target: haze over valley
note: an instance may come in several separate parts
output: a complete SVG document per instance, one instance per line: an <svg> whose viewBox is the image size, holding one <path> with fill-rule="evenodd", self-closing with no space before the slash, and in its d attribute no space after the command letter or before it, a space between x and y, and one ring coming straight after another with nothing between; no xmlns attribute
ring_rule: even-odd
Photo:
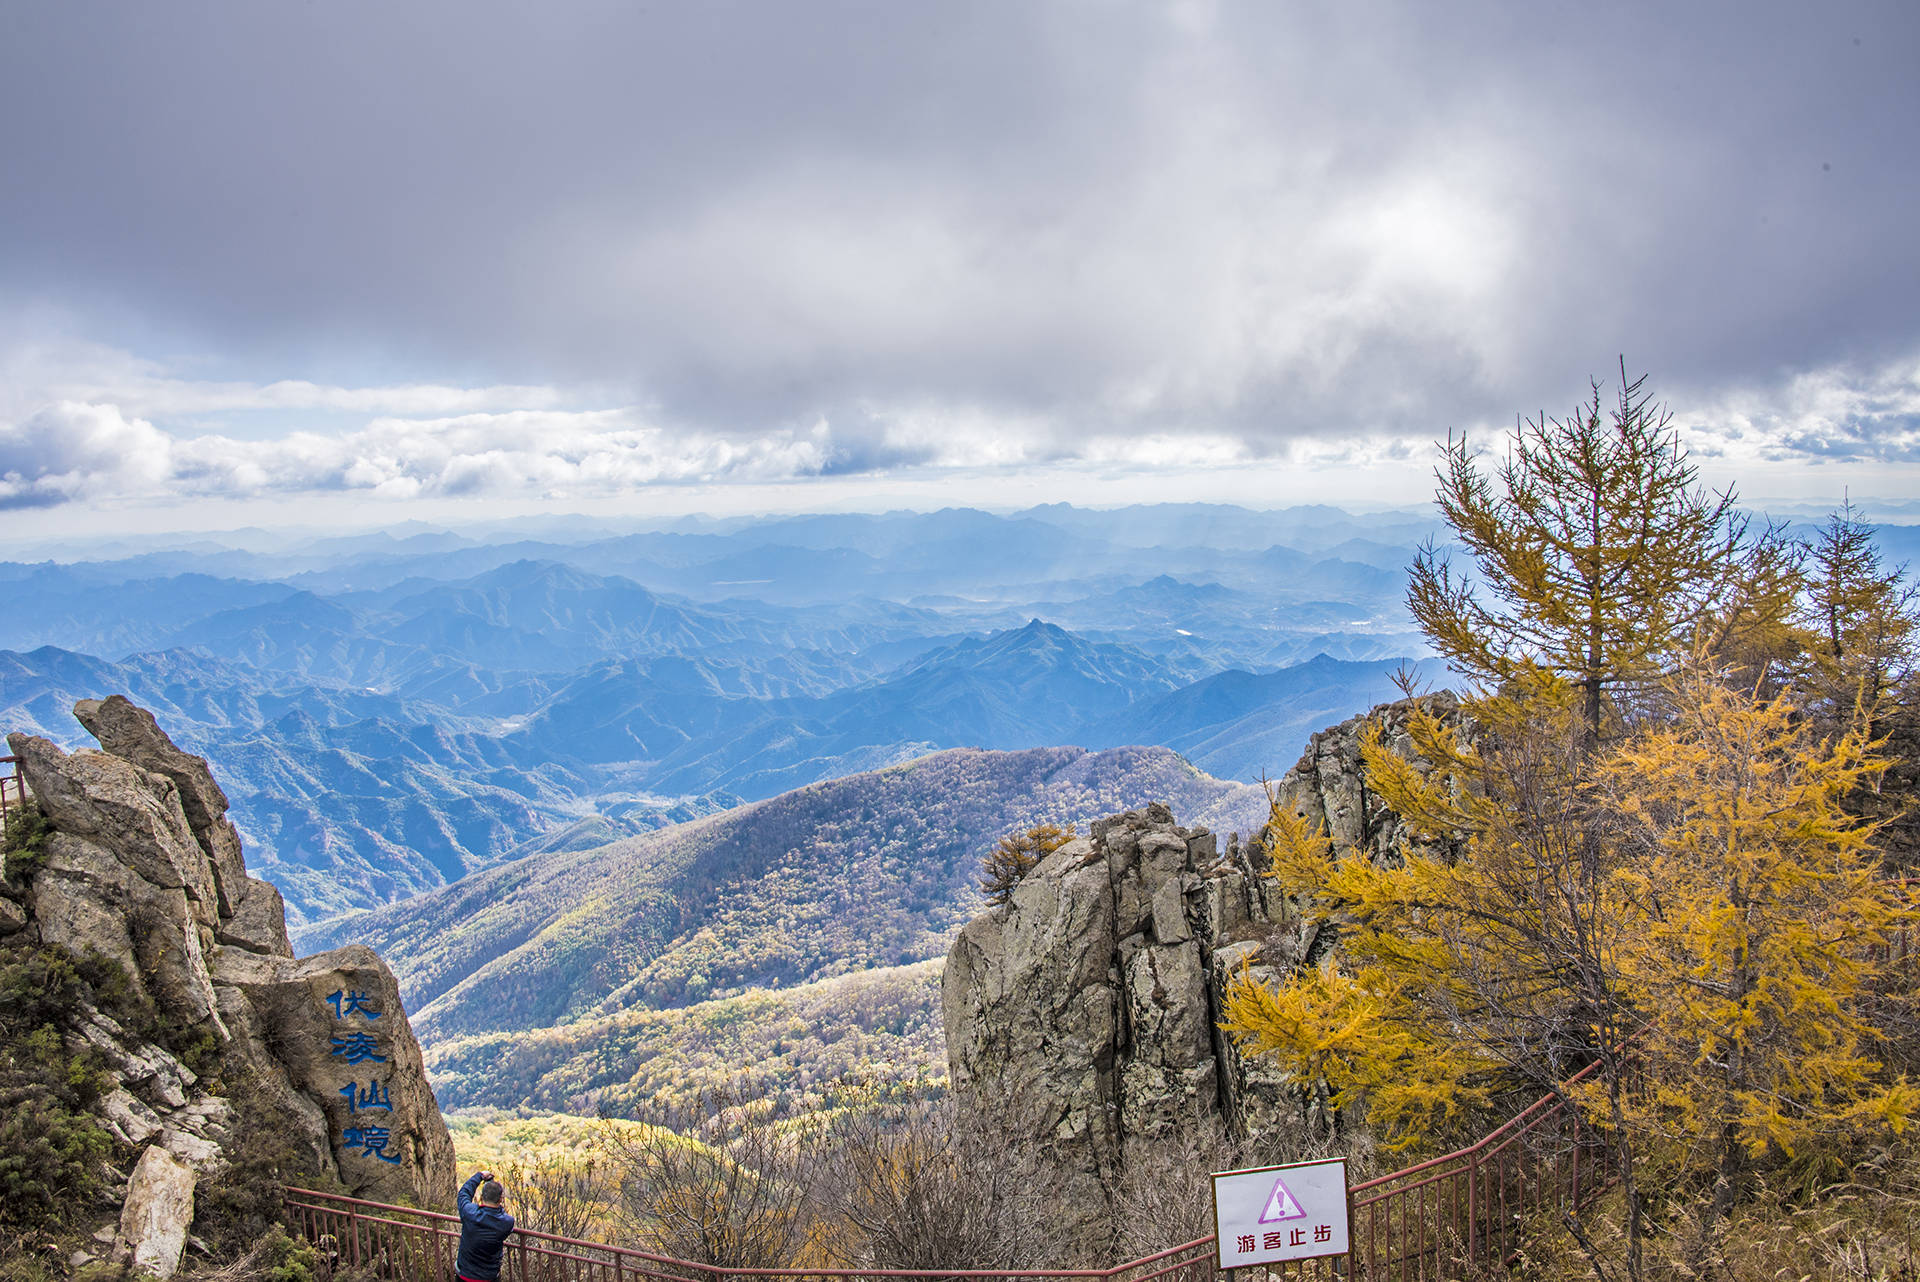
<svg viewBox="0 0 1920 1282"><path fill-rule="evenodd" d="M519 855L581 850L945 748L1165 745L1208 774L1246 784L1284 772L1313 730L1390 696L1403 665L1429 683L1439 677L1403 610L1403 566L1433 525L1423 512L1355 515L1323 506L1262 511L1201 503L1099 511L1056 504L1002 516L977 510L673 522L641 531L577 519L539 529L422 530L304 540L255 530L0 565L9 607L0 621L0 707L9 725L74 747L86 739L68 711L75 699L122 691L154 711L180 742L207 756L232 797L252 865L281 888L296 922L394 902ZM1114 795L1115 809L1155 798Z"/></svg>

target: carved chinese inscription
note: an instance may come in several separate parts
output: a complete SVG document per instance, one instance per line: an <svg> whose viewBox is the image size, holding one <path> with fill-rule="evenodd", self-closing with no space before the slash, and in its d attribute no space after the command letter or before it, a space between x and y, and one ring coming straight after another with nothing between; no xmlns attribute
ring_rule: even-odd
<svg viewBox="0 0 1920 1282"><path fill-rule="evenodd" d="M356 1156L399 1165L400 1155L388 1151L394 1141L390 1126L375 1123L386 1119L362 1118L362 1113L393 1113L391 1084L377 1067L369 1069L365 1082L356 1076L339 1090L353 1124L342 1129L341 1156ZM341 1059L345 1066L382 1065L390 1062L376 1030L376 1023L383 1015L366 992L355 990L337 990L326 997L336 1029L330 1039L330 1056Z"/></svg>

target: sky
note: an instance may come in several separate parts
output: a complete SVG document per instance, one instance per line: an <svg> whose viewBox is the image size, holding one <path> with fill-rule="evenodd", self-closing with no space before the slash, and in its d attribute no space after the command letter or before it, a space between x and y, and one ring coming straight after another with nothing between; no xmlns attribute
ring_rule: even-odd
<svg viewBox="0 0 1920 1282"><path fill-rule="evenodd" d="M1496 453L1519 415L1565 414L1625 366L1665 403L1704 480L1749 498L1899 504L1920 492L1920 5L1892 3L1116 3L1100 0L449 3L3 0L0 5L0 504L37 533L176 531L297 522L364 526L560 512L628 514L1151 501L1417 503L1431 494L1435 444L1455 431Z"/></svg>

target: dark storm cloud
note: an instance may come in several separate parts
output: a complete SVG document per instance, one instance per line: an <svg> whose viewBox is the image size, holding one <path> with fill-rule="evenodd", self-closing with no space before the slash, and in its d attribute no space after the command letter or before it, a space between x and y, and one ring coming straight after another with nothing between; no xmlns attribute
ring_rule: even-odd
<svg viewBox="0 0 1920 1282"><path fill-rule="evenodd" d="M246 4L10 5L0 19L1 289L91 315L127 348L220 353L230 376L612 386L660 422L702 432L833 429L818 468L831 472L942 459L957 438L1021 434L1035 457L1056 457L1087 435L1228 433L1257 456L1301 435L1442 434L1449 425L1569 403L1622 352L1668 396L1710 397L1799 370L1902 360L1919 348L1920 10L1911 5L1117 5L1067 0L1051 4Z"/></svg>

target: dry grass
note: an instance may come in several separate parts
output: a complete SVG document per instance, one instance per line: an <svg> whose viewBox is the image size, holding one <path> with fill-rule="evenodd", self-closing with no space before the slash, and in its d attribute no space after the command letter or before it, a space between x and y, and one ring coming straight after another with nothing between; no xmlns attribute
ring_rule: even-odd
<svg viewBox="0 0 1920 1282"><path fill-rule="evenodd" d="M1909 1135L1864 1157L1843 1180L1814 1187L1789 1182L1783 1170L1759 1182L1726 1222L1709 1231L1701 1227L1700 1202L1674 1199L1661 1208L1645 1246L1644 1272L1648 1282L1920 1282L1920 1141ZM1517 1273L1540 1282L1569 1282L1603 1276L1601 1268L1624 1280L1622 1208L1616 1195L1589 1208L1583 1223L1602 1256L1598 1270L1565 1229L1543 1223L1523 1254Z"/></svg>

